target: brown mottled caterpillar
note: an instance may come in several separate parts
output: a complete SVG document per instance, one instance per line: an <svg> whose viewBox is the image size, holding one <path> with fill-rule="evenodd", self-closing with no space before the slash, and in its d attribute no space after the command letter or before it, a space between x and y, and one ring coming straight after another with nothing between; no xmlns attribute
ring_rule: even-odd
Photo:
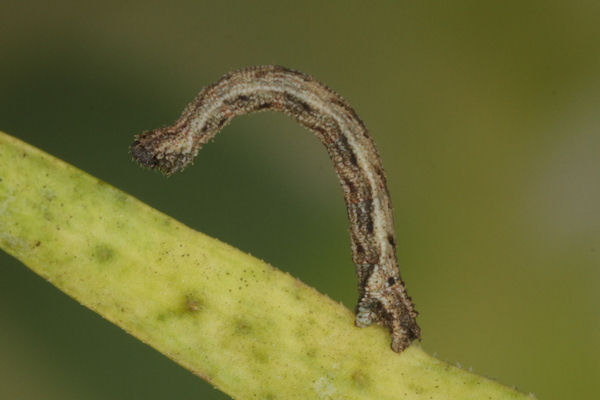
<svg viewBox="0 0 600 400"><path fill-rule="evenodd" d="M172 125L137 135L130 148L132 156L144 167L157 169L168 175L184 168L191 163L200 148L211 139L235 116L265 110L280 111L291 116L298 122L315 133L324 145L334 165L342 186L350 224L352 255L358 278L359 299L356 309L356 326L363 327L376 322L388 326L392 334L392 350L400 352L421 336L416 320L417 313L400 277L395 250L396 243L391 204L382 163L368 130L356 113L342 97L310 76L278 66L259 66L230 73L206 88L187 106L178 120Z"/></svg>

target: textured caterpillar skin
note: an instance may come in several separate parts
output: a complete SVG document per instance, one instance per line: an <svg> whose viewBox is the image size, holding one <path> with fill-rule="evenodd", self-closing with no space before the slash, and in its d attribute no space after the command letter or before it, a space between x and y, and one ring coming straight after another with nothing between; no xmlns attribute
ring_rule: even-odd
<svg viewBox="0 0 600 400"><path fill-rule="evenodd" d="M400 277L395 248L396 244L391 204L382 163L368 130L356 113L342 97L310 76L278 66L259 66L232 72L206 88L187 106L178 120L172 125L137 135L130 149L135 160L144 167L157 169L168 175L183 169L190 164L202 146L209 141L235 116L266 110L283 112L315 133L324 145L332 161L343 188L350 225L352 253L358 279L359 299L356 309L356 326L363 327L375 322L388 326L392 334L392 350L400 352L410 345L413 340L420 338L420 329L416 322L417 313Z"/></svg>

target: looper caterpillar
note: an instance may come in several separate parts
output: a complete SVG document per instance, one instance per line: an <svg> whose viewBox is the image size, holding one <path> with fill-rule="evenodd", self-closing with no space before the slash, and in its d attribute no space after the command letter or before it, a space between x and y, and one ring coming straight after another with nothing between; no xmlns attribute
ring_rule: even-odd
<svg viewBox="0 0 600 400"><path fill-rule="evenodd" d="M392 334L392 350L400 352L410 345L413 340L420 338L420 329L416 322L417 313L401 279L395 251L396 243L391 204L382 163L368 130L356 113L342 97L310 76L278 66L259 66L232 72L206 88L187 106L178 120L174 124L137 135L130 148L133 158L144 167L157 169L168 175L183 169L190 164L200 148L211 139L235 116L265 110L280 111L291 116L302 125L313 131L325 146L342 185L350 224L352 255L358 279L359 299L356 309L356 326L363 327L375 322L388 326Z"/></svg>

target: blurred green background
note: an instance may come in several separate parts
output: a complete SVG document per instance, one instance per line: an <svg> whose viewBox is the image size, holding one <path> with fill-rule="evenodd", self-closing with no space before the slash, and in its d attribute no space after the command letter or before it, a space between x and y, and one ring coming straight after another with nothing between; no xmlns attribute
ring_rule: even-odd
<svg viewBox="0 0 600 400"><path fill-rule="evenodd" d="M385 164L394 205L402 272L419 312L426 351L546 400L598 398L600 383L600 3L555 1L453 2L401 1L359 2L203 1L142 2L134 1L0 1L0 128L118 187L192 227L261 257L353 309L356 293L342 193L324 149L313 136L282 115L260 114L237 119L200 152L194 167L168 179L135 166L127 152L134 134L172 122L200 89L230 70L251 65L276 63L310 73L346 97L370 128ZM228 398L174 363L71 300L8 255L0 253L0 399L224 399Z"/></svg>

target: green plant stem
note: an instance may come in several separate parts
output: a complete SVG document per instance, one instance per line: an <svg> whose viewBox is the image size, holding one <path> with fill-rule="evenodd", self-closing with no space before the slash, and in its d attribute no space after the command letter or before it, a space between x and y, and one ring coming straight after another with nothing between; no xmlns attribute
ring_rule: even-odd
<svg viewBox="0 0 600 400"><path fill-rule="evenodd" d="M287 274L226 244L195 231L103 182L0 131L0 247L67 294L233 397L240 399L524 399L528 396L428 356L417 343L399 355L390 350L388 332L381 327L355 328L351 311Z"/></svg>

